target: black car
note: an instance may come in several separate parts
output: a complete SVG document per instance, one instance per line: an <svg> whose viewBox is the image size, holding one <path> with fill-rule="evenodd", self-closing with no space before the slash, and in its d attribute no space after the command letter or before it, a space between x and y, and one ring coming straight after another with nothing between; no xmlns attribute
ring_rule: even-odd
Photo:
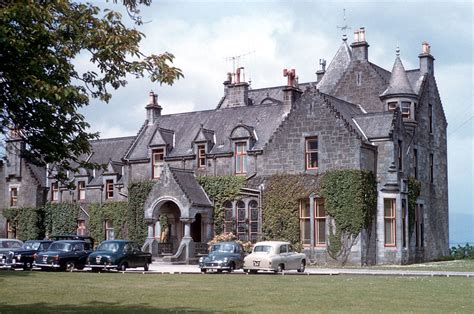
<svg viewBox="0 0 474 314"><path fill-rule="evenodd" d="M138 244L132 241L124 240L108 240L103 242L97 247L96 251L89 255L87 266L91 268L92 271L97 271L111 269L115 269L124 271L129 268L143 267L145 271L148 271L148 267L152 260L151 253L141 251L141 250Z"/></svg>
<svg viewBox="0 0 474 314"><path fill-rule="evenodd" d="M28 270L32 268L33 263L34 259L34 254L43 251L47 250L53 241L51 240L27 240L18 250L10 251L8 255L5 263L5 267L13 269L16 268L23 268L24 270Z"/></svg>
<svg viewBox="0 0 474 314"><path fill-rule="evenodd" d="M71 271L75 268L82 270L86 264L87 258L92 251L90 244L84 241L78 240L60 240L52 243L46 251L40 252L35 255L33 266L41 268L42 270L53 269L66 270Z"/></svg>

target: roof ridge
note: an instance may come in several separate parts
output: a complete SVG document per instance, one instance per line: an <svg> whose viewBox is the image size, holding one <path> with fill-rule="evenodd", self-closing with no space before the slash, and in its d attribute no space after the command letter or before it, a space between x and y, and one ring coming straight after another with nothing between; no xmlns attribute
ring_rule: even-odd
<svg viewBox="0 0 474 314"><path fill-rule="evenodd" d="M110 141L117 140L122 140L129 139L137 137L135 136L130 135L130 136L117 137L107 138L102 138L90 141L91 143L96 142Z"/></svg>

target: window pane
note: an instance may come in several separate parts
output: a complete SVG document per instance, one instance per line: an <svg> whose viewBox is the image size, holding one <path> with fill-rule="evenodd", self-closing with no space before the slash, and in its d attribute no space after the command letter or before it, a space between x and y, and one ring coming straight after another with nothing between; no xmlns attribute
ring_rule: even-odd
<svg viewBox="0 0 474 314"><path fill-rule="evenodd" d="M257 233L258 231L258 222L252 222L251 225L251 233Z"/></svg>
<svg viewBox="0 0 474 314"><path fill-rule="evenodd" d="M317 244L325 244L325 237L326 231L325 224L325 219L318 219L317 222L318 233Z"/></svg>
<svg viewBox="0 0 474 314"><path fill-rule="evenodd" d="M301 217L310 217L310 204L309 200L304 200L302 206L302 210Z"/></svg>
<svg viewBox="0 0 474 314"><path fill-rule="evenodd" d="M390 219L386 219L385 222L385 244L394 244L393 233L394 230L393 229L392 220Z"/></svg>
<svg viewBox="0 0 474 314"><path fill-rule="evenodd" d="M324 217L326 216L325 212L324 203L322 203L318 202L317 205L317 209L316 216L319 217Z"/></svg>
<svg viewBox="0 0 474 314"><path fill-rule="evenodd" d="M318 140L316 139L308 139L307 142L307 150L309 151L318 150Z"/></svg>
<svg viewBox="0 0 474 314"><path fill-rule="evenodd" d="M245 216L245 210L246 212L245 208L238 208L238 221L245 221L246 217Z"/></svg>
<svg viewBox="0 0 474 314"><path fill-rule="evenodd" d="M301 232L302 236L302 240L303 244L310 244L310 221L309 219L305 219L302 221L301 228L302 228Z"/></svg>
<svg viewBox="0 0 474 314"><path fill-rule="evenodd" d="M308 168L317 168L318 166L318 153L316 152L312 153L309 153L308 156Z"/></svg>
<svg viewBox="0 0 474 314"><path fill-rule="evenodd" d="M393 205L395 200L393 199L384 199L384 216L387 217L394 217L394 210Z"/></svg>

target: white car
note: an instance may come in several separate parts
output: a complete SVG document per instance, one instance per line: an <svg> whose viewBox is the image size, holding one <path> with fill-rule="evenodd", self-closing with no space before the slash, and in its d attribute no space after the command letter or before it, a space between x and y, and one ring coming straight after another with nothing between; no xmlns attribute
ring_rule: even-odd
<svg viewBox="0 0 474 314"><path fill-rule="evenodd" d="M259 242L255 244L252 253L244 258L244 264L243 268L245 272L255 273L260 270L279 272L290 270L296 270L299 272L304 272L307 260L306 254L295 252L289 242L275 241L265 241L263 242Z"/></svg>

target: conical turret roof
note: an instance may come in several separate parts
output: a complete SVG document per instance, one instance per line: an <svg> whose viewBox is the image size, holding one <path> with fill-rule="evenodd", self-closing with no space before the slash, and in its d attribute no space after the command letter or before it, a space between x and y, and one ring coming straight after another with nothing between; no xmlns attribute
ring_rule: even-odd
<svg viewBox="0 0 474 314"><path fill-rule="evenodd" d="M386 96L398 94L407 94L416 95L409 81L403 65L398 55L397 55L392 71L389 84L387 88L380 96Z"/></svg>

